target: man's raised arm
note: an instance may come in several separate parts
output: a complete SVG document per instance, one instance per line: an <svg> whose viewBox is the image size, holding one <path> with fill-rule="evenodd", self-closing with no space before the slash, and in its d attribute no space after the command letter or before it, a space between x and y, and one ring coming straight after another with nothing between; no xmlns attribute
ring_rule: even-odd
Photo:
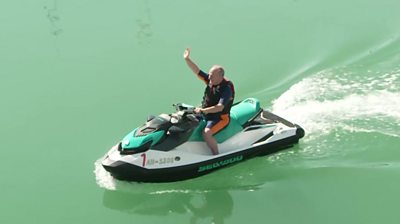
<svg viewBox="0 0 400 224"><path fill-rule="evenodd" d="M190 59L190 49L188 48L186 48L184 52L183 56L187 64L192 71L197 75L198 75L200 70L198 66Z"/></svg>

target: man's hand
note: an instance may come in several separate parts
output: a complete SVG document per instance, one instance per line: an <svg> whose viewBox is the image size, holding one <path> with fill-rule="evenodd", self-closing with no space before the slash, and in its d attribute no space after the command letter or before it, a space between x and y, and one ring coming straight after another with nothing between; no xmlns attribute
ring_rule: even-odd
<svg viewBox="0 0 400 224"><path fill-rule="evenodd" d="M184 59L189 59L190 53L190 48L186 48L183 55Z"/></svg>
<svg viewBox="0 0 400 224"><path fill-rule="evenodd" d="M196 75L199 74L200 69L199 68L190 58L190 48L186 48L184 52L183 56L186 62L189 67Z"/></svg>
<svg viewBox="0 0 400 224"><path fill-rule="evenodd" d="M202 113L202 111L203 113L202 108L197 108L197 106L194 110L195 113L198 114Z"/></svg>
<svg viewBox="0 0 400 224"><path fill-rule="evenodd" d="M223 111L224 105L219 103L220 104L218 104L214 106L203 108L195 108L194 111L196 113L201 113L205 114L216 113Z"/></svg>

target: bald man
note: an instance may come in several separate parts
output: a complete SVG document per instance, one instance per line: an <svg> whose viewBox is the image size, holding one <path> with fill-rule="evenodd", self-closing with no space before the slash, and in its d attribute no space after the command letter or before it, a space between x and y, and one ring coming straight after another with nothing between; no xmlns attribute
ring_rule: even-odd
<svg viewBox="0 0 400 224"><path fill-rule="evenodd" d="M196 74L198 78L204 82L206 86L203 98L202 107L194 109L196 113L203 113L207 123L205 128L202 133L205 141L211 150L213 155L218 155L218 143L213 136L229 125L230 119L230 112L234 99L235 92L233 83L225 77L224 70L220 65L215 65L210 68L208 74L199 69L199 68L190 58L190 49L185 49L183 56L190 69Z"/></svg>

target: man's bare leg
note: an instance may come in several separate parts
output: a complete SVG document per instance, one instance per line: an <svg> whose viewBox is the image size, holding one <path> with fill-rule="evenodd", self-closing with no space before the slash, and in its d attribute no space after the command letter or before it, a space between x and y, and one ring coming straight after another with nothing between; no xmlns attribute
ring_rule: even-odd
<svg viewBox="0 0 400 224"><path fill-rule="evenodd" d="M203 137L207 144L211 150L213 155L217 155L218 153L218 147L217 142L213 136L212 132L210 128L205 128L203 132Z"/></svg>

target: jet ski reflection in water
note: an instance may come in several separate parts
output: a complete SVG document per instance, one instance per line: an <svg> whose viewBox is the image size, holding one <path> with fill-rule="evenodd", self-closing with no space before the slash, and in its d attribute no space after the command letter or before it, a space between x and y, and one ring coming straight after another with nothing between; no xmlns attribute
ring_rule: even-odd
<svg viewBox="0 0 400 224"><path fill-rule="evenodd" d="M155 217L153 216L168 216L172 214L177 215L183 215L190 216L190 222L186 223L204 223L204 220L211 220L212 223L221 224L225 222L223 221L232 215L234 202L232 197L228 190L220 190L216 191L212 190L212 191L196 193L192 192L184 193L175 192L171 193L151 194L137 194L120 191L105 191L103 197L103 202L104 206L110 209L117 210L126 213Z"/></svg>
<svg viewBox="0 0 400 224"><path fill-rule="evenodd" d="M161 114L157 116L150 116L145 124L136 128L109 150L102 162L103 167L116 179L143 182L170 182L197 177L256 156L264 156L292 146L297 143L304 135L304 130L299 126L261 108L259 100L251 97L233 105L230 112L230 122L228 126L214 136L218 142L219 154L213 155L204 141L202 134L206 123L203 119L199 119L194 112L195 107L180 103L175 105L176 111L170 114Z"/></svg>

